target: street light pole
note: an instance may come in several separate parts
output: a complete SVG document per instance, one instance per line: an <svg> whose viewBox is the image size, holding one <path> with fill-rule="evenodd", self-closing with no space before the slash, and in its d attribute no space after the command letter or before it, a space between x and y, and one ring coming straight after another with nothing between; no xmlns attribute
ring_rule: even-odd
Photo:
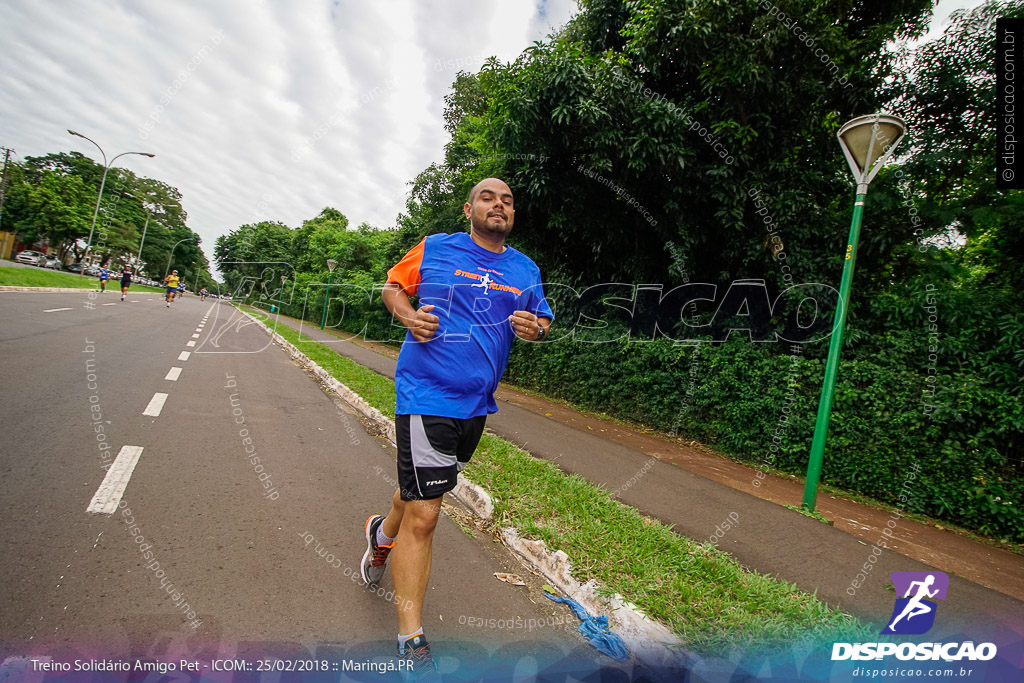
<svg viewBox="0 0 1024 683"><path fill-rule="evenodd" d="M150 219L151 214L148 208L144 206L147 215L146 220L144 227L144 231L142 237L140 241L140 245L138 255L135 266L137 271L140 267L141 259L141 255L148 226Z"/></svg>
<svg viewBox="0 0 1024 683"><path fill-rule="evenodd" d="M130 155L138 155L150 157L155 157L153 153L137 152L124 152L117 155L108 162L104 151L96 142L86 136L72 130L68 129L68 133L74 136L80 137L87 140L96 146L100 151L104 161L104 171L101 182L101 186L98 195L86 248L82 258L82 268L79 273L79 277L83 277L85 269L85 260L88 256L94 231L103 192L105 185L105 181L110 168L114 161L121 156Z"/></svg>
<svg viewBox="0 0 1024 683"><path fill-rule="evenodd" d="M869 185L906 134L906 126L902 120L893 116L876 114L854 118L839 129L838 137L857 184L855 201L839 294L838 308L835 315L809 461L802 507L814 511L817 486L820 478L846 319L865 200Z"/></svg>
<svg viewBox="0 0 1024 683"><path fill-rule="evenodd" d="M165 280L169 272L174 250L177 246L183 242L189 241L193 241L194 238L186 238L179 241L172 247L168 260L167 266L165 270Z"/></svg>
<svg viewBox="0 0 1024 683"><path fill-rule="evenodd" d="M329 271L329 276L325 296L325 305L322 319L321 330L323 330L325 326L327 316L329 301L329 292L331 280L331 276L338 263L332 259L328 259L327 263Z"/></svg>

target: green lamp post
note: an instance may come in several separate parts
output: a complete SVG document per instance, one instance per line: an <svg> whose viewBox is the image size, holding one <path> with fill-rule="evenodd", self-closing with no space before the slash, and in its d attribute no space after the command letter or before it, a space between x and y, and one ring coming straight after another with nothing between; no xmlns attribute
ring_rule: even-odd
<svg viewBox="0 0 1024 683"><path fill-rule="evenodd" d="M332 259L327 259L327 265L329 270L329 274L327 286L325 294L325 304L321 327L322 331L325 326L327 316L329 301L329 292L331 280L331 276L338 263Z"/></svg>
<svg viewBox="0 0 1024 683"><path fill-rule="evenodd" d="M898 117L882 114L874 114L855 118L843 125L837 133L839 141L857 184L855 201L839 293L839 304L835 315L807 473L803 504L804 509L814 510L817 488L821 472L846 319L865 200L869 185L892 154L906 133L906 124Z"/></svg>

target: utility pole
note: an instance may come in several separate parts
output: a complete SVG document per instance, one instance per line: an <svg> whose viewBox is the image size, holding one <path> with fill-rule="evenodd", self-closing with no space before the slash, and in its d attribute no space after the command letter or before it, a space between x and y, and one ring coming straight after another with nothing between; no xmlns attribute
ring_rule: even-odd
<svg viewBox="0 0 1024 683"><path fill-rule="evenodd" d="M8 165L10 156L13 150L9 148L0 148L5 151L5 155L2 178L0 181L0 223L2 223L2 212L5 193Z"/></svg>

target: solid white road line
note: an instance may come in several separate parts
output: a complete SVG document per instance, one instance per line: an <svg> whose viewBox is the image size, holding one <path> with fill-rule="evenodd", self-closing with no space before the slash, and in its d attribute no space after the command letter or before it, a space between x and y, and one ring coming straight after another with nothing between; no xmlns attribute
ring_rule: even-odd
<svg viewBox="0 0 1024 683"><path fill-rule="evenodd" d="M49 309L42 311L45 312L57 312L61 311L72 310L72 308L67 307L69 308L63 308Z"/></svg>
<svg viewBox="0 0 1024 683"><path fill-rule="evenodd" d="M187 348L188 347L194 347L196 344L197 343L193 340L191 340L186 343Z"/></svg>
<svg viewBox="0 0 1024 683"><path fill-rule="evenodd" d="M137 446L125 445L121 449L87 508L87 512L102 514L113 514L116 510L136 465L143 451L143 447Z"/></svg>
<svg viewBox="0 0 1024 683"><path fill-rule="evenodd" d="M168 373L164 379L171 381L177 381L183 369L179 367L171 367Z"/></svg>
<svg viewBox="0 0 1024 683"><path fill-rule="evenodd" d="M156 392L143 413L143 415L156 417L159 416L169 394Z"/></svg>
<svg viewBox="0 0 1024 683"><path fill-rule="evenodd" d="M189 357L191 352L186 351L182 351L179 355L178 360L183 361L187 361Z"/></svg>

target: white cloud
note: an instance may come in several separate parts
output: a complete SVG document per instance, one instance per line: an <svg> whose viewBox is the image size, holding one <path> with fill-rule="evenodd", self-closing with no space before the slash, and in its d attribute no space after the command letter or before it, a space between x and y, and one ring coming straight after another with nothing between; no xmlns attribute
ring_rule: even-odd
<svg viewBox="0 0 1024 683"><path fill-rule="evenodd" d="M138 3L125 0L83 0L75 3L8 0L0 4L0 24L6 28L0 51L0 144L16 149L18 158L74 149L99 160L98 151L85 141L66 134L72 127L102 144L109 157L123 151L153 151L157 158L123 157L116 164L175 186L182 192L190 227L199 234L210 257L216 237L255 219L279 220L293 227L331 205L345 213L354 226L363 221L388 228L403 208L410 179L441 156L448 136L443 127L443 99L459 69L476 70L489 55L510 62L532 43L562 26L577 9L574 0L512 0L500 3L451 0L438 4L401 0L374 2L323 0L304 3L184 0L172 3ZM933 26L940 25L952 6L977 5L979 0L942 0Z"/></svg>
<svg viewBox="0 0 1024 683"><path fill-rule="evenodd" d="M10 0L0 5L0 23L7 28L0 46L0 144L15 148L18 158L74 149L100 161L99 152L86 141L67 135L68 127L96 139L110 157L124 151L155 152L156 158L121 157L116 164L180 189L191 228L199 234L210 257L216 237L255 219L279 220L294 227L329 205L339 209L356 225L363 221L388 228L404 205L410 179L441 155L448 135L442 127L443 99L458 69L443 66L450 60L471 71L491 54L507 61L566 21L575 8L573 0L520 0L496 4L456 0L436 6L409 0L376 3L324 0L302 3L244 1L153 3L99 0L65 3Z"/></svg>

